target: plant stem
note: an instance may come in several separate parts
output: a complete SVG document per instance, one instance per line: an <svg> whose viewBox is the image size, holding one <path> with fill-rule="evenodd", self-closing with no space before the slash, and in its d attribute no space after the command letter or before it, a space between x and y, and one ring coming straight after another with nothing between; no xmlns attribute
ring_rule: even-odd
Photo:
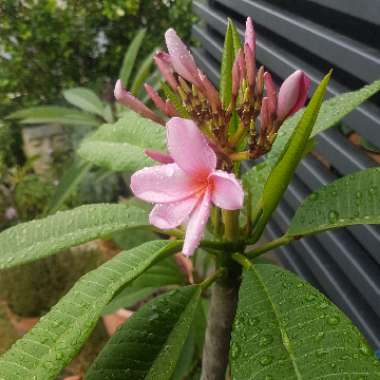
<svg viewBox="0 0 380 380"><path fill-rule="evenodd" d="M208 320L203 355L201 380L225 380L226 369L228 365L230 340L232 325L235 314L237 304L240 281L241 266L232 261L228 264L228 268L225 275L218 279L213 285L208 315Z"/></svg>
<svg viewBox="0 0 380 380"><path fill-rule="evenodd" d="M290 243L290 242L294 240L294 236L283 235L283 236L264 245L249 251L245 252L245 256L249 257L251 259L259 256L264 253L273 249L279 246L285 245Z"/></svg>
<svg viewBox="0 0 380 380"><path fill-rule="evenodd" d="M216 280L212 288L211 295L205 341L203 353L201 380L224 380L229 359L229 350L232 325L237 305L238 296L238 292L240 285L240 278L242 267L232 259L230 254L224 252L221 256L221 267L226 269L224 275ZM235 211L231 211L223 210L223 218L225 226L225 238L233 243L239 238L239 213Z"/></svg>

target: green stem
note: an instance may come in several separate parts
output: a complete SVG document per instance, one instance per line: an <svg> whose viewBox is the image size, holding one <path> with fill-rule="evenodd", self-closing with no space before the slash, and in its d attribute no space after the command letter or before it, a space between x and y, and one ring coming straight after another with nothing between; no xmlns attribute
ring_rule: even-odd
<svg viewBox="0 0 380 380"><path fill-rule="evenodd" d="M226 272L224 268L221 268L216 271L210 276L203 281L202 282L200 285L203 289L205 289L209 287L211 285Z"/></svg>
<svg viewBox="0 0 380 380"><path fill-rule="evenodd" d="M230 241L234 241L239 239L239 210L234 210L232 211L223 209L222 212L225 229L224 234L225 232L225 239Z"/></svg>
<svg viewBox="0 0 380 380"><path fill-rule="evenodd" d="M238 263L245 269L249 269L252 265L252 264L247 258L247 257L239 253L234 253L232 256L233 260L234 260Z"/></svg>
<svg viewBox="0 0 380 380"><path fill-rule="evenodd" d="M245 256L249 257L250 259L255 258L268 251L280 246L289 244L290 242L294 240L294 236L283 235L283 236L264 245L249 251L245 252Z"/></svg>

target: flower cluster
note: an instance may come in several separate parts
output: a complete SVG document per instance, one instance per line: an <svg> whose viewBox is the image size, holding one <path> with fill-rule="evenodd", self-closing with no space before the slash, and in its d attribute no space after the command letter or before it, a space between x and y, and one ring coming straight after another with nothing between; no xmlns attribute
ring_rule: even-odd
<svg viewBox="0 0 380 380"><path fill-rule="evenodd" d="M269 151L284 120L302 107L305 103L310 82L309 78L299 69L286 79L278 91L269 72L265 71L264 67L256 68L256 38L251 18L247 18L244 45L237 53L232 69L231 97L228 102L222 100L216 88L197 66L192 55L173 29L169 29L165 35L168 53L160 51L155 54L154 60L164 80L165 99L151 86L145 83L146 92L163 117L153 111L123 88L121 81L117 81L115 88L115 96L118 101L141 115L167 127L168 154L147 149L145 154L164 165L142 169L132 176L131 188L136 196L148 202L157 203L150 214L150 222L161 229L171 229L187 221L187 229L183 251L185 255L191 255L198 245L210 213L211 204L227 210L235 210L242 207L244 194L240 183L232 173L234 161L258 157ZM235 128L230 127L234 118ZM165 116L171 119L165 124Z"/></svg>

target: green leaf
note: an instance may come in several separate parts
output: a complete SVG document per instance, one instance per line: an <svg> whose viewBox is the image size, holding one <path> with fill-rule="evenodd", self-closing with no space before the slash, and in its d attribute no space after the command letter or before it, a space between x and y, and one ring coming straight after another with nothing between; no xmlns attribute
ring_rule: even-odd
<svg viewBox="0 0 380 380"><path fill-rule="evenodd" d="M136 96L144 83L145 83L150 74L152 64L153 60L153 55L154 53L152 52L145 58L138 70L136 74L130 90L133 95Z"/></svg>
<svg viewBox="0 0 380 380"><path fill-rule="evenodd" d="M225 37L223 52L222 62L221 66L220 85L220 94L223 105L227 107L231 101L232 89L232 68L234 61L235 56L234 51L232 31L232 22L229 18Z"/></svg>
<svg viewBox="0 0 380 380"><path fill-rule="evenodd" d="M58 186L52 196L47 205L47 209L46 213L49 214L55 213L75 190L82 179L90 170L92 167L91 163L84 162L80 159L75 159L71 166L67 168L59 182Z"/></svg>
<svg viewBox="0 0 380 380"><path fill-rule="evenodd" d="M312 131L311 137L325 130L334 126L348 114L369 98L380 90L380 80L377 81L359 90L342 94L328 100L323 103ZM265 183L272 169L275 165L296 126L303 115L304 109L298 112L293 116L285 121L281 128L274 144L271 150L267 155L264 163L250 169L244 174L243 179L245 186L251 187L255 186L255 191L252 191L253 196L252 201L253 207L255 207L263 192Z"/></svg>
<svg viewBox="0 0 380 380"><path fill-rule="evenodd" d="M292 135L287 145L286 145L275 166L271 172L264 187L263 198L263 215L259 222L260 226L264 227L273 211L277 206L293 175L293 174L302 158L306 146L323 100L324 94L331 76L332 72L325 76L316 90Z"/></svg>
<svg viewBox="0 0 380 380"><path fill-rule="evenodd" d="M119 204L96 204L82 206L72 210L60 212L42 219L19 224L0 233L0 270L40 259L76 245L95 239L106 236L117 231L149 225L146 211L142 209Z"/></svg>
<svg viewBox="0 0 380 380"><path fill-rule="evenodd" d="M149 148L166 151L166 131L162 126L131 111L116 123L112 125L107 124L102 126L92 135L84 140L79 148L78 153L84 159L107 169L115 171L135 171L145 167L153 165L154 161L147 157L144 153L144 149Z"/></svg>
<svg viewBox="0 0 380 380"><path fill-rule="evenodd" d="M166 380L171 378L185 342L201 295L201 286L193 285L174 290L155 299L142 307L117 330L98 356L86 375L86 380L105 380L109 379L120 380L128 378L136 380L143 379Z"/></svg>
<svg viewBox="0 0 380 380"><path fill-rule="evenodd" d="M122 65L119 76L125 88L128 86L131 73L135 64L136 58L141 46L146 33L146 29L140 29L137 33L128 48L124 57Z"/></svg>
<svg viewBox="0 0 380 380"><path fill-rule="evenodd" d="M102 102L95 92L89 89L84 87L78 87L63 91L63 95L67 102L85 111L104 117L104 106Z"/></svg>
<svg viewBox="0 0 380 380"><path fill-rule="evenodd" d="M230 21L231 31L232 35L234 52L234 56L236 56L240 48L242 47L241 42L240 36L235 26L231 20L228 21Z"/></svg>
<svg viewBox="0 0 380 380"><path fill-rule="evenodd" d="M121 308L126 308L149 295L159 288L171 285L184 285L184 276L180 271L173 258L170 257L157 263L151 267L138 278L130 284L117 295L103 311L103 314L109 314Z"/></svg>
<svg viewBox="0 0 380 380"><path fill-rule="evenodd" d="M257 379L323 379L327 378L346 379L380 379L380 364L366 342L357 329L345 315L323 295L293 274L272 265L256 264L244 273L242 285L239 294L239 303L233 329L231 347L231 359L232 378L236 380Z"/></svg>
<svg viewBox="0 0 380 380"><path fill-rule="evenodd" d="M303 203L297 210L295 215L291 223L287 234L291 236L306 235L334 228L357 224L380 224L380 168L371 168L341 178L324 187L308 196Z"/></svg>
<svg viewBox="0 0 380 380"><path fill-rule="evenodd" d="M178 249L179 242L155 241L147 243L132 250L123 252L93 271L86 274L73 287L31 331L13 345L0 359L0 372L2 380L23 380L27 379L42 380L55 379L60 372L75 355L86 340L95 326L103 308L111 300L114 295L122 286L136 278L157 260Z"/></svg>
<svg viewBox="0 0 380 380"><path fill-rule="evenodd" d="M94 116L75 109L57 106L39 106L24 109L13 113L8 116L7 119L20 119L20 124L42 124L57 123L65 125L92 126L97 126L102 123Z"/></svg>

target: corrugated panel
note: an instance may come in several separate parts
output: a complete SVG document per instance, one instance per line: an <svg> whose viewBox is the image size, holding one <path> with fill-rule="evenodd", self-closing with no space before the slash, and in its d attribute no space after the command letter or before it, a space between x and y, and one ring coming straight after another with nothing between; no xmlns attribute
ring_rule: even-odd
<svg viewBox="0 0 380 380"><path fill-rule="evenodd" d="M254 19L257 35L257 64L263 64L278 80L283 79L295 70L300 68L307 72L315 86L329 68L334 67L334 78L328 88L328 97L357 88L380 77L380 0L341 1L330 0L214 0L207 3L194 1L194 10L201 17L202 23L193 27L193 33L202 46L193 51L198 63L214 82L218 83L224 33L227 25L227 17L232 18L242 37L245 18L250 15ZM366 225L331 231L293 243L289 246L277 249L279 259L289 268L321 290L350 316L376 348L380 348L380 227ZM315 151L303 160L279 207L268 226L266 233L269 238L278 237L285 232L297 207L309 193L343 175L377 165L362 149L354 145L337 129L332 129L318 136ZM343 124L380 148L380 97L378 95L344 119Z"/></svg>

